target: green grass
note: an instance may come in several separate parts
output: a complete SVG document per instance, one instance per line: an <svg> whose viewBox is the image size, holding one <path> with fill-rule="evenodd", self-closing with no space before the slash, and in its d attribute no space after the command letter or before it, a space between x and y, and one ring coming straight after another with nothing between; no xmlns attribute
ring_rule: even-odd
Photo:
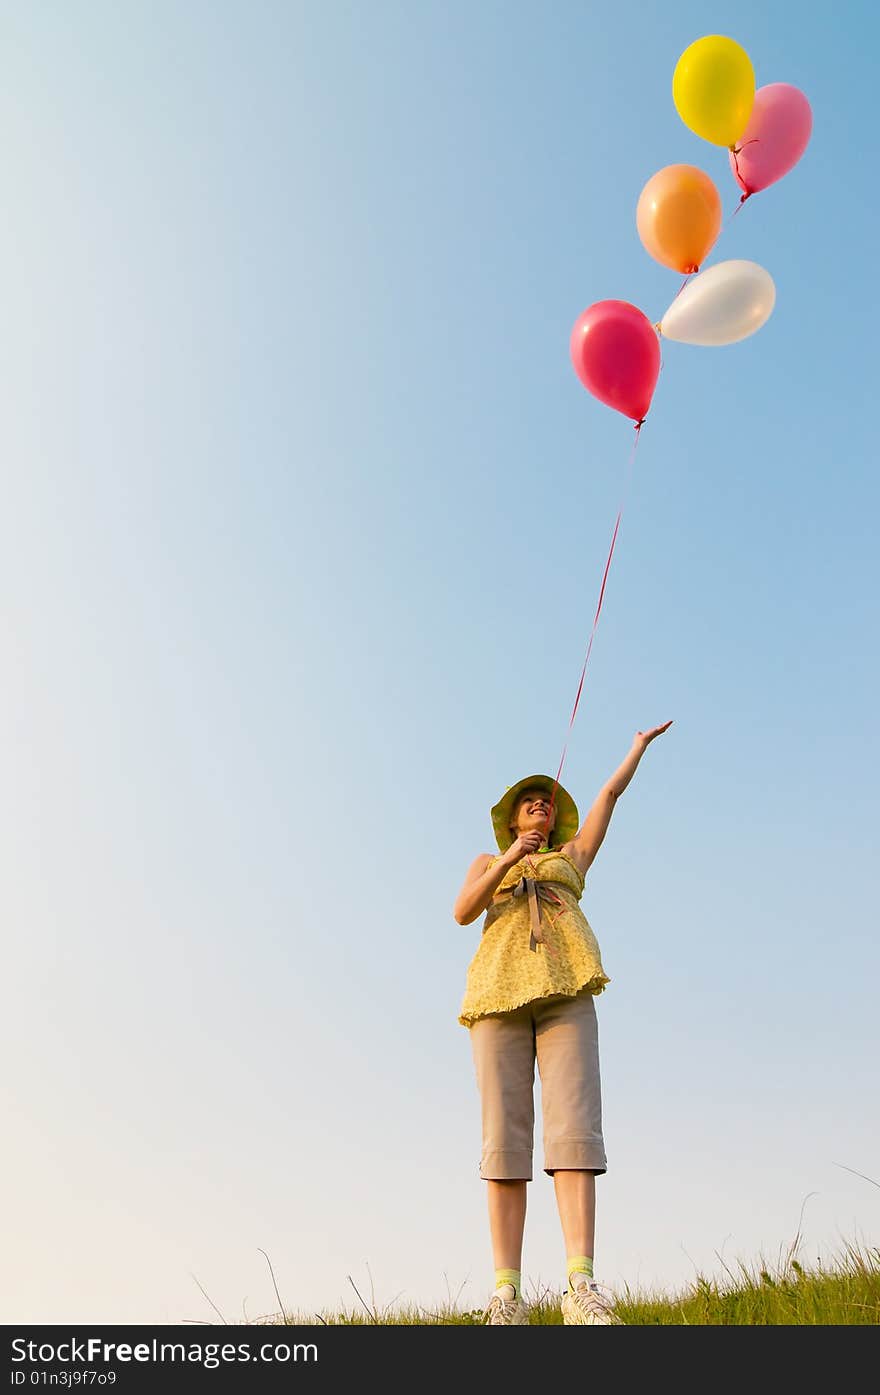
<svg viewBox="0 0 880 1395"><path fill-rule="evenodd" d="M636 1291L626 1287L616 1293L616 1309L626 1325L880 1325L880 1249L862 1249L846 1243L841 1253L830 1262L807 1269L795 1258L796 1247L790 1248L772 1268L763 1259L750 1266L738 1262L735 1271L725 1265L724 1281L700 1275L682 1291L669 1294ZM280 1299L278 1312L248 1321L250 1325L372 1325L481 1325L484 1320L483 1310L464 1310L453 1297L432 1311L416 1305L394 1308L377 1306L373 1294L369 1303L350 1279L356 1298L348 1311L287 1313ZM531 1325L561 1325L561 1292L525 1293L529 1305Z"/></svg>

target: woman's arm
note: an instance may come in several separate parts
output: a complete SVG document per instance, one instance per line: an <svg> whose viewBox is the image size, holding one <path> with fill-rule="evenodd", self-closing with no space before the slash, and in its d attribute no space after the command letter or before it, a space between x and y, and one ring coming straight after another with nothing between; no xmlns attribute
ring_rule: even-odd
<svg viewBox="0 0 880 1395"><path fill-rule="evenodd" d="M495 866L489 867L492 857L487 854L480 854L471 865L454 907L454 917L459 924L466 925L478 918L489 906L496 890L508 870L524 858L537 852L544 840L543 830L533 829L518 836L500 856Z"/></svg>
<svg viewBox="0 0 880 1395"><path fill-rule="evenodd" d="M468 925L478 918L488 907L496 890L506 873L513 864L508 854L503 856L490 868L491 855L481 854L474 861L468 871L462 888L456 901L453 912L455 920L462 925Z"/></svg>
<svg viewBox="0 0 880 1395"><path fill-rule="evenodd" d="M480 857L474 859L470 866L452 912L459 925L468 925L482 915L509 869L510 864L501 858L494 866L487 865L493 860L488 852L481 852Z"/></svg>
<svg viewBox="0 0 880 1395"><path fill-rule="evenodd" d="M671 721L648 732L639 731L634 738L631 749L622 763L602 788L574 841L579 859L584 864L584 873L592 863L605 837L616 802L630 782L649 743L669 728Z"/></svg>

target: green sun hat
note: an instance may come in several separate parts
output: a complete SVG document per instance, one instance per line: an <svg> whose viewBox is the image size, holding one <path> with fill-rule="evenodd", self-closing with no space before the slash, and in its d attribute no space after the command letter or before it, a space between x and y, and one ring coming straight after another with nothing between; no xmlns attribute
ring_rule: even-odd
<svg viewBox="0 0 880 1395"><path fill-rule="evenodd" d="M497 844L502 852L507 850L514 840L509 824L517 800L524 790L532 788L540 789L552 796L555 780L547 775L538 774L527 777L508 787L505 793L491 811L491 818ZM559 847L572 840L578 832L579 820L577 807L573 799L561 785L556 785L554 808L556 815L556 822L551 836L553 841L548 846Z"/></svg>

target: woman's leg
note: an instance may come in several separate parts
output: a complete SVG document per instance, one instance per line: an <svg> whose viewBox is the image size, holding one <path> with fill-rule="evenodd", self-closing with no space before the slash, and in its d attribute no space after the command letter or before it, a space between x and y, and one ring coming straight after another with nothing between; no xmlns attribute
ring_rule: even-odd
<svg viewBox="0 0 880 1395"><path fill-rule="evenodd" d="M482 1138L480 1177L489 1182L524 1182L532 1179L535 1051L534 1032L530 1011L526 1008L503 1014L495 1014L478 1020L469 1028L481 1104Z"/></svg>
<svg viewBox="0 0 880 1395"><path fill-rule="evenodd" d="M606 1171L607 1166L602 1129L597 1020L592 995L582 992L564 1004L548 1004L536 1020L537 1059L541 1075L545 1142L545 1171L552 1174L566 1249L567 1290L562 1299L562 1316L564 1325L618 1325L621 1321L609 1300L592 1281L595 1221L595 1175Z"/></svg>
<svg viewBox="0 0 880 1395"><path fill-rule="evenodd" d="M488 1180L487 1185L490 1228L495 1270L508 1269L521 1271L524 1228L527 1196L527 1182L523 1180Z"/></svg>
<svg viewBox="0 0 880 1395"><path fill-rule="evenodd" d="M482 1124L482 1148L480 1174L487 1186L489 1220L495 1270L521 1271L528 1181L532 1178L535 1049L533 1025L530 1010L526 1008L477 1020L470 1032L481 1102Z"/></svg>
<svg viewBox="0 0 880 1395"><path fill-rule="evenodd" d="M595 1215L595 1173L584 1170L557 1170L553 1174L558 1209L565 1241L567 1260L567 1288L562 1300L562 1315L564 1325L618 1325L622 1322L614 1309L613 1298L593 1283L593 1270Z"/></svg>
<svg viewBox="0 0 880 1395"><path fill-rule="evenodd" d="M567 1256L594 1257L595 1220L595 1175L592 1171L556 1169L553 1175L557 1206L564 1238Z"/></svg>
<svg viewBox="0 0 880 1395"><path fill-rule="evenodd" d="M607 1170L602 1129L597 1017L592 994L582 992L568 1001L542 1003L536 1017L537 1061L541 1076L544 1122L545 1170L553 1176L558 1209L568 1257L594 1258L596 1175Z"/></svg>

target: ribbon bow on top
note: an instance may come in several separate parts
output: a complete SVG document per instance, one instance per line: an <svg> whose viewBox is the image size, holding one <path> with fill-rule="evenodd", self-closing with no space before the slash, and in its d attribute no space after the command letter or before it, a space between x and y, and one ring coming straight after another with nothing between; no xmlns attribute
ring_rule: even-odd
<svg viewBox="0 0 880 1395"><path fill-rule="evenodd" d="M530 950L537 952L537 944L543 944L548 953L558 958L558 951L544 936L540 902L560 907L558 914L550 919L550 923L553 927L560 916L567 908L564 901L550 887L547 881L539 881L534 878L524 876L509 892L514 898L527 895L530 915Z"/></svg>

